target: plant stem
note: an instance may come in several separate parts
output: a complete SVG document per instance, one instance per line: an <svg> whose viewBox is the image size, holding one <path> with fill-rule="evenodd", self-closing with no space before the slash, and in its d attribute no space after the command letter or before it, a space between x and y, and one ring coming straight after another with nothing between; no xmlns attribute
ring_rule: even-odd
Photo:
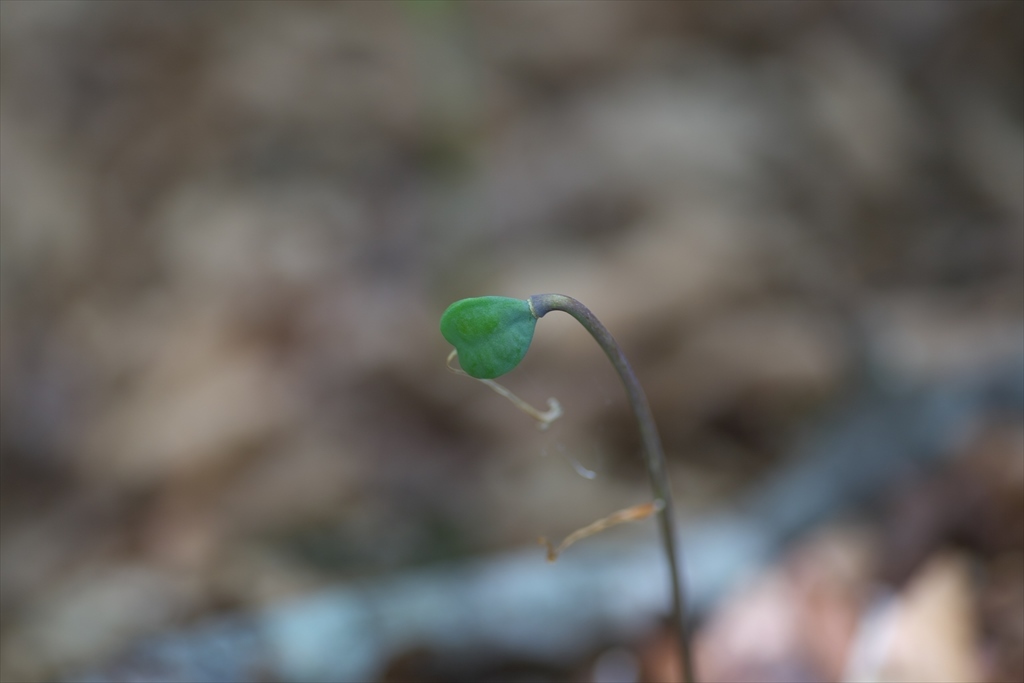
<svg viewBox="0 0 1024 683"><path fill-rule="evenodd" d="M630 403L639 425L644 447L646 463L655 497L662 502L659 518L662 540L669 564L675 626L677 630L684 683L696 683L694 673L686 615L684 580L680 570L682 558L677 552L673 501L670 484L666 471L664 452L647 399L637 378L619 346L609 332L590 310L576 299L558 294L532 295L528 300L532 313L539 319L552 310L562 311L572 316L586 329L602 348L616 370L625 387Z"/></svg>

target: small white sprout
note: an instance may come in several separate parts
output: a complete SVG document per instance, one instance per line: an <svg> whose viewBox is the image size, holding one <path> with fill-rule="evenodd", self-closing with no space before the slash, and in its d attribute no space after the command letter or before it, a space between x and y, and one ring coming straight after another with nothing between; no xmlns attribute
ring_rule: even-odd
<svg viewBox="0 0 1024 683"><path fill-rule="evenodd" d="M506 398L524 413L537 420L539 429L545 430L557 419L562 415L562 407L555 398L548 398L548 410L543 412L525 402L502 385L490 379L477 379L497 393ZM453 349L447 358L446 365L450 371L461 375L470 376L466 372L452 365L452 361L457 358L457 351Z"/></svg>

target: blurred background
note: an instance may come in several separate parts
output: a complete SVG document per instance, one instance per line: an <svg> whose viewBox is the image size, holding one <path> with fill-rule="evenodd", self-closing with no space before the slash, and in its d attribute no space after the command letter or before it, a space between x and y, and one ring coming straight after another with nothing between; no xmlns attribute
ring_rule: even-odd
<svg viewBox="0 0 1024 683"><path fill-rule="evenodd" d="M604 2L140 3L3 1L0 16L0 680L296 680L319 651L279 661L261 616L289 608L295 622L334 596L417 576L434 607L397 599L386 609L423 627L413 639L359 650L358 680L660 681L673 676L662 602L641 609L618 593L623 619L536 658L522 633L447 651L426 637L452 628L450 642L466 642L447 605L478 625L494 607L444 582L467 567L517 567L565 586L657 543L651 519L585 541L551 566L535 544L651 498L634 421L614 373L594 343L568 316L546 316L524 363L502 381L535 406L557 396L566 414L546 432L476 381L448 373L437 320L451 301L471 296L562 292L586 302L623 345L649 395L665 444L680 513L693 529L724 514L741 519L747 502L818 457L835 493L801 520L801 533L775 533L759 564L723 563L739 580L700 603L697 659L705 680L1022 681L1024 670L1024 408L978 402L924 426L934 465L909 469L887 451L914 457L909 418L870 433L880 446L830 457L828 439L801 457L802 436L863 409L891 417L887 399L995 382L1024 393L1019 366L1024 340L1024 4L1017 2ZM556 589L537 602L555 608L549 626L593 601ZM839 506L862 460L881 496ZM175 633L176 654L137 654ZM663 591L664 575L637 577L638 590ZM791 501L827 490L805 484L785 489ZM216 623L222 649L202 655ZM351 656L321 678L344 679ZM597 472L593 481L578 476L573 461Z"/></svg>

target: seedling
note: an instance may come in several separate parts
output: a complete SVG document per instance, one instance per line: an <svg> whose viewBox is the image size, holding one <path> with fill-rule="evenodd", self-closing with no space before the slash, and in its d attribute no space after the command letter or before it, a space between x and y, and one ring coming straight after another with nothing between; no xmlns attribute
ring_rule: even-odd
<svg viewBox="0 0 1024 683"><path fill-rule="evenodd" d="M559 294L540 294L524 300L493 296L465 299L452 303L441 317L440 328L443 335L455 348L448 364L456 354L465 373L483 381L537 419L543 428L562 413L556 401L549 399L549 411L543 413L527 405L493 380L515 368L524 357L532 340L537 320L552 311L564 311L580 322L601 347L619 375L640 428L646 463L655 498L652 502L617 512L572 534L556 547L542 540L548 548L548 559L552 560L571 543L616 524L642 518L657 511L663 546L668 560L673 600L673 616L678 635L684 682L695 683L686 615L684 582L680 571L682 558L677 554L672 495L659 436L644 392L621 349L601 322L578 300Z"/></svg>

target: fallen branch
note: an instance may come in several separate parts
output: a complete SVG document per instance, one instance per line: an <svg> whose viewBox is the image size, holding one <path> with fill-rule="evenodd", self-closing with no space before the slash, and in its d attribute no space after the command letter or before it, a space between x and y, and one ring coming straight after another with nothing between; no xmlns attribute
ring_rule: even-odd
<svg viewBox="0 0 1024 683"><path fill-rule="evenodd" d="M146 640L125 656L90 675L72 678L81 683L192 681L207 683L260 679L295 681L372 681L395 655L417 648L466 661L507 657L560 664L584 656L599 644L634 637L637 631L665 616L659 611L669 602L667 577L656 544L596 539L554 565L538 562L535 550L525 550L460 565L359 582L250 615L213 620L190 631ZM739 580L757 571L790 539L826 519L888 492L924 469L941 464L996 411L1018 421L1024 414L1024 358L1013 363L933 386L892 390L870 389L841 408L802 443L793 462L735 510L689 526L684 534L689 552L688 576L694 611L705 611Z"/></svg>

